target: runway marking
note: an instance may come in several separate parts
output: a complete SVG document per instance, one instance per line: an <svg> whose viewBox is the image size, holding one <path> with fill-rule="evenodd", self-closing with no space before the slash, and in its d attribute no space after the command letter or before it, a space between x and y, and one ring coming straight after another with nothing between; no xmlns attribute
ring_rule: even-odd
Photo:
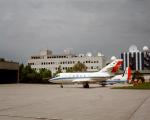
<svg viewBox="0 0 150 120"><path fill-rule="evenodd" d="M150 97L149 95L148 97L147 97L141 102L139 106L137 106L137 107L131 114L128 119L128 120L132 120L131 119L134 115L141 107Z"/></svg>
<svg viewBox="0 0 150 120"><path fill-rule="evenodd" d="M0 115L1 116L5 117L9 117L12 118L10 117L19 118L23 118L32 119L45 120L64 120L62 119L57 118L59 119L56 118L52 118L38 117L31 117L23 116L9 115Z"/></svg>

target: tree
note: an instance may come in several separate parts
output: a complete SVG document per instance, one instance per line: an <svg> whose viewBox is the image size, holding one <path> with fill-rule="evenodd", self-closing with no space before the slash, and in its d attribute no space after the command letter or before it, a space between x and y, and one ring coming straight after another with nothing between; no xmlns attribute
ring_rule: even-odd
<svg viewBox="0 0 150 120"><path fill-rule="evenodd" d="M20 79L21 77L20 82L27 83L32 83L39 82L41 78L35 70L30 67L32 66L26 65L28 66L24 66L23 64L21 65L20 66L20 71L19 69L20 73Z"/></svg>
<svg viewBox="0 0 150 120"><path fill-rule="evenodd" d="M132 80L133 82L136 78L139 83L140 80L143 84L145 81L145 80L141 73L139 71L135 71L133 74Z"/></svg>
<svg viewBox="0 0 150 120"><path fill-rule="evenodd" d="M71 73L69 72L74 72L72 67L71 67L67 69L66 70L67 74L68 72Z"/></svg>
<svg viewBox="0 0 150 120"><path fill-rule="evenodd" d="M42 68L42 69L39 70L39 73L43 79L47 78L51 78L52 75L50 70Z"/></svg>
<svg viewBox="0 0 150 120"><path fill-rule="evenodd" d="M41 83L42 81L41 82L42 78L39 73L37 73L33 68L32 70L31 66L27 65L28 66L24 66L22 63L19 67L19 74L20 82L23 83Z"/></svg>
<svg viewBox="0 0 150 120"><path fill-rule="evenodd" d="M87 69L86 65L80 62L76 63L73 67L73 71L76 72L83 72L87 70Z"/></svg>
<svg viewBox="0 0 150 120"><path fill-rule="evenodd" d="M62 73L62 70L60 65L57 70L53 75L54 76L55 76L59 73Z"/></svg>

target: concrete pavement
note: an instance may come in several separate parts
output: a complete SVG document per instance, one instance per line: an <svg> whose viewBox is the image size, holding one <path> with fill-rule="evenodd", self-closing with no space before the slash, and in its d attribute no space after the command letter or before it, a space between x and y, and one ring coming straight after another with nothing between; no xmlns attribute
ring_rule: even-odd
<svg viewBox="0 0 150 120"><path fill-rule="evenodd" d="M58 120L114 120L150 120L150 90L118 90L110 89L110 87L106 87L104 88L97 85L91 85L91 89L86 89L82 88L82 85L65 85L63 89L58 85L51 85L29 84L7 84L5 85L0 85L0 120Z"/></svg>

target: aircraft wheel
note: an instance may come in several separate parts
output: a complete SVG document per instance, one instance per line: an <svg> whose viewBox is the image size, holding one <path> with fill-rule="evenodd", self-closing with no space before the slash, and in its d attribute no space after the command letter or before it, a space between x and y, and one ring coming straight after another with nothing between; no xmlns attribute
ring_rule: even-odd
<svg viewBox="0 0 150 120"><path fill-rule="evenodd" d="M102 87L103 87L107 86L106 85L104 82L102 85L101 83Z"/></svg>
<svg viewBox="0 0 150 120"><path fill-rule="evenodd" d="M89 88L89 84L86 82L87 83L83 83L83 88Z"/></svg>
<svg viewBox="0 0 150 120"><path fill-rule="evenodd" d="M63 85L61 83L60 87L63 88Z"/></svg>

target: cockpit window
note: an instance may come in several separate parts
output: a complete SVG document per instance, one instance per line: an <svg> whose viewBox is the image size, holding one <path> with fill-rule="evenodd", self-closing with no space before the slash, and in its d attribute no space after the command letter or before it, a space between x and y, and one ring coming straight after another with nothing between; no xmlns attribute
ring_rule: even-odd
<svg viewBox="0 0 150 120"><path fill-rule="evenodd" d="M61 75L59 74L58 74L54 77L59 77Z"/></svg>

